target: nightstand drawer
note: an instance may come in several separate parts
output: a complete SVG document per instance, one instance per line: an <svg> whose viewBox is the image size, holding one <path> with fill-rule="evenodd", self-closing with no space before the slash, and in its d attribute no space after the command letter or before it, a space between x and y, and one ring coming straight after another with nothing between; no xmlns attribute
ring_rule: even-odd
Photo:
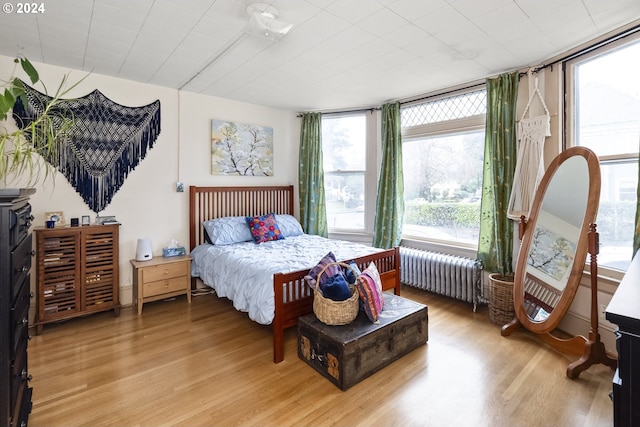
<svg viewBox="0 0 640 427"><path fill-rule="evenodd" d="M143 297L145 298L153 296L160 295L177 291L186 291L186 288L188 281L186 277L181 277L177 278L173 278L154 282L145 283L143 287Z"/></svg>
<svg viewBox="0 0 640 427"><path fill-rule="evenodd" d="M189 264L182 262L177 262L173 263L169 263L145 267L142 272L142 279L145 284L151 282L179 277L188 276L189 274Z"/></svg>
<svg viewBox="0 0 640 427"><path fill-rule="evenodd" d="M133 267L133 289L134 305L137 305L138 316L142 314L143 305L148 302L156 301L180 295L186 295L188 303L191 303L191 293L190 266L191 258L188 256L178 256L166 258L156 258L146 261L130 260Z"/></svg>

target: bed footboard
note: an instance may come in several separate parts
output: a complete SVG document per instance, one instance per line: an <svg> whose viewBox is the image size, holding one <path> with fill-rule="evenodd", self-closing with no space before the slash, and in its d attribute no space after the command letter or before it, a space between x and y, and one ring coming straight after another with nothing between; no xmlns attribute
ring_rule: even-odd
<svg viewBox="0 0 640 427"><path fill-rule="evenodd" d="M275 310L273 322L274 363L280 363L284 358L284 330L296 325L298 317L313 312L313 292L303 279L309 270L301 270L296 272L274 274L273 283L274 281ZM372 261L380 273L383 290L393 290L396 295L400 295L400 256L398 247L353 259L362 272Z"/></svg>

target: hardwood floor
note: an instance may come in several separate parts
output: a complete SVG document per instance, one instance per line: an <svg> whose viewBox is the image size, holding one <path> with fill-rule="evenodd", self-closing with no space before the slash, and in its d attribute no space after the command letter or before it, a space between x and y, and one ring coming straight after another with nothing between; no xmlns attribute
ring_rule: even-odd
<svg viewBox="0 0 640 427"><path fill-rule="evenodd" d="M344 393L296 357L296 328L287 331L284 363L272 364L271 328L251 322L245 314L236 312L228 300L209 295L195 297L189 307L185 297L146 304L140 318L132 308L124 308L118 318L107 312L44 327L42 335L34 336L29 346L29 362L34 392L30 426L453 426L613 426L610 393L613 372L605 366L592 366L574 381L564 375L571 358L549 348L525 331L503 338L499 326L490 322L486 306L473 313L471 305L403 286L403 296L422 302L429 306L429 342Z"/></svg>

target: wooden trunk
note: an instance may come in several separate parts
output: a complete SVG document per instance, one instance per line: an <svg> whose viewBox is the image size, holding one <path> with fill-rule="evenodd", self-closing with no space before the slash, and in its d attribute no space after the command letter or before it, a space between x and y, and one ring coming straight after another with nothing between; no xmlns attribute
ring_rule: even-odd
<svg viewBox="0 0 640 427"><path fill-rule="evenodd" d="M298 354L300 358L341 389L346 390L355 384L371 375L428 341L428 306L388 293L384 293L384 310L380 313L379 324L372 323L362 311L350 325L338 326L328 326L319 321L313 313L298 318Z"/></svg>

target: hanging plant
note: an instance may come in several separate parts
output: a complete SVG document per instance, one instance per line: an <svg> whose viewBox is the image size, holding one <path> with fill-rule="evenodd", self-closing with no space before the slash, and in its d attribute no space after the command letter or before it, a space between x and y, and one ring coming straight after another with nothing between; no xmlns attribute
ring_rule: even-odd
<svg viewBox="0 0 640 427"><path fill-rule="evenodd" d="M54 158L60 144L73 124L73 117L62 113L59 105L62 97L79 84L84 78L72 85L68 85L68 75L64 76L53 96L43 107L42 112L38 117L26 126L18 126L18 130L8 130L5 126L15 103L19 101L27 106L27 97L23 83L16 75L19 66L26 73L32 85L39 84L48 92L36 69L26 57L18 56L14 61L14 68L12 74L7 80L3 80L0 90L0 121L5 122L0 127L0 180L6 185L8 177L19 178L27 177L28 186L34 186L41 178L45 181L55 173L55 167L42 159Z"/></svg>

